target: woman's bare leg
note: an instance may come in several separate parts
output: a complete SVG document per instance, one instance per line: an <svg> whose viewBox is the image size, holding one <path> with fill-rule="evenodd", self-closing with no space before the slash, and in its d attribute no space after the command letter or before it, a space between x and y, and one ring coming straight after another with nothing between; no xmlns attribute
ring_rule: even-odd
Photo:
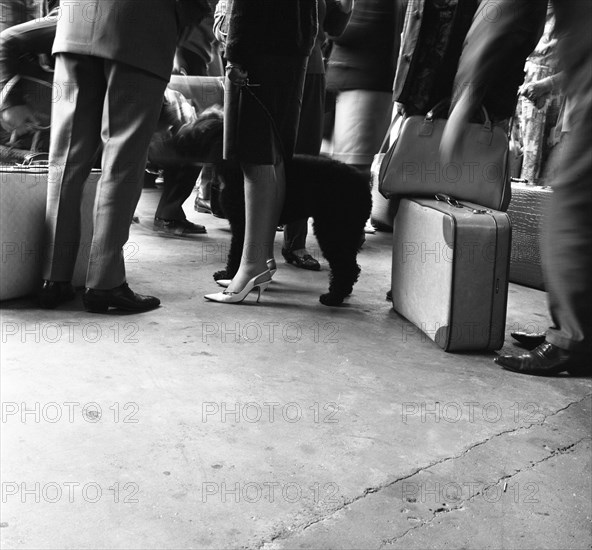
<svg viewBox="0 0 592 550"><path fill-rule="evenodd" d="M285 179L283 162L276 165L265 165L243 164L245 201L245 237L242 257L239 269L228 288L228 292L238 292L242 290L250 279L267 270L267 259L272 258L276 229L285 194Z"/></svg>

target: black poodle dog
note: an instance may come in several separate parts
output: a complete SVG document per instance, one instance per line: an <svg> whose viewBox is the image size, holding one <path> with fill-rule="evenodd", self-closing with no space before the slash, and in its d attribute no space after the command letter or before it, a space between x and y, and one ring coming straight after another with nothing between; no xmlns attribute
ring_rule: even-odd
<svg viewBox="0 0 592 550"><path fill-rule="evenodd" d="M371 210L371 192L368 180L361 172L343 163L326 158L303 155L296 155L285 165L286 181L286 198L279 222L283 224L312 217L314 232L323 255L328 262L331 270L329 292L320 296L320 302L329 306L340 306L345 298L351 293L361 271L356 259L363 235L364 227ZM175 137L175 146L181 153L194 155L198 158L216 159L217 171L223 183L220 198L221 207L231 226L232 237L226 269L213 274L215 280L232 278L238 270L244 241L245 222L244 181L240 165L236 162L222 160L223 112L217 105L201 113L196 121L184 125Z"/></svg>

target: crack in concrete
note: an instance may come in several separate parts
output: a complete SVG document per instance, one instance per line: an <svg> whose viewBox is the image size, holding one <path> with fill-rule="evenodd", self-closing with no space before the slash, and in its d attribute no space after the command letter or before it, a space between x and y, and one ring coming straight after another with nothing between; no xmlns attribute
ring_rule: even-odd
<svg viewBox="0 0 592 550"><path fill-rule="evenodd" d="M369 495L377 493L407 479L441 464L461 458L474 449L483 445L499 437L524 430L529 430L534 426L542 426L548 418L555 416L573 406L579 404L592 397L592 392L577 401L569 403L564 407L546 415L538 422L532 422L527 425L502 431L472 445L458 454L450 457L446 457L416 469L408 474L374 487L366 488L362 494L344 501L340 506L331 510L320 517L314 518L300 524L278 529L278 531L251 547L255 550L261 550L265 545L281 539L286 539L293 535L297 529L303 531L328 519L349 506L365 498ZM435 516L429 520L411 528L400 536L393 539L394 543L408 533L433 521ZM535 464L543 462L554 456L558 452L552 451L550 455ZM587 437L583 439L568 447L573 447ZM511 475L513 476L524 470L520 470ZM491 484L488 488L496 485L499 482ZM448 513L451 509L441 513ZM386 543L382 542L381 547Z"/></svg>
<svg viewBox="0 0 592 550"><path fill-rule="evenodd" d="M478 497L487 494L488 490L498 485L503 481L506 482L523 472L530 471L539 465L555 457L572 452L576 446L587 440L591 440L592 437L588 436L580 439L574 443L551 451L549 455L525 468L516 471L512 474L505 475L501 477L496 481L485 486L467 499L462 500L457 506L441 508L433 512L432 517L425 521L421 521L421 523L410 528L400 535L391 539L387 539L382 541L379 549L385 548L387 545L391 545L403 538L409 533L416 530L431 524L437 518L450 512L461 511L465 509L465 505L470 503ZM505 485L503 491L505 493Z"/></svg>

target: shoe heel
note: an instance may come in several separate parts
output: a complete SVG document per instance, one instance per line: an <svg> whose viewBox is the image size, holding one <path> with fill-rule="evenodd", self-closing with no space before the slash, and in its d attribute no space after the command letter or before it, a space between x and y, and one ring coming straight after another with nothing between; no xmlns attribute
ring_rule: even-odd
<svg viewBox="0 0 592 550"><path fill-rule="evenodd" d="M258 301L259 303L261 296L262 292L264 292L267 288L269 286L270 282L265 282L260 284L256 287L258 291L257 303Z"/></svg>
<svg viewBox="0 0 592 550"><path fill-rule="evenodd" d="M258 291L257 303L261 302L260 301L261 295L263 291L267 288L267 285L260 285L256 287Z"/></svg>

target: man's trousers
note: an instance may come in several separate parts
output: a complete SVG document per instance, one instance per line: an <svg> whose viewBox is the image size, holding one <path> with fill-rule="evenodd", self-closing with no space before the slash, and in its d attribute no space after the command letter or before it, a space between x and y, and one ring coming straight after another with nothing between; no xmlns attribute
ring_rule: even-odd
<svg viewBox="0 0 592 550"><path fill-rule="evenodd" d="M54 79L54 98L50 144L50 165L46 220L47 242L43 278L54 281L71 281L80 239L81 203L83 186L100 152L102 174L98 183L93 216L94 227L86 280L86 287L96 289L112 289L126 281L123 248L128 239L130 223L141 192L148 146L161 110L163 95L167 82L156 76L123 63L96 57L63 53L57 55Z"/></svg>

